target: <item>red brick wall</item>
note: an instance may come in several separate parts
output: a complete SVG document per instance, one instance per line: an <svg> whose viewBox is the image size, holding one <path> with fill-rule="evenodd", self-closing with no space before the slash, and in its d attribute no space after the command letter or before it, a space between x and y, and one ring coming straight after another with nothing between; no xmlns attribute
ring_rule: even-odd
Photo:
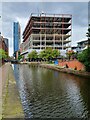
<svg viewBox="0 0 90 120"><path fill-rule="evenodd" d="M6 52L7 52L8 55L8 46L6 46L5 41L4 43L3 36L0 41L0 49L2 49Z"/></svg>
<svg viewBox="0 0 90 120"><path fill-rule="evenodd" d="M67 61L63 62L59 61L58 65L59 63L59 66L64 67L62 66L66 66L67 63L68 67L73 69L77 68L77 70L84 70L85 68L83 64L77 60L70 60L72 61Z"/></svg>
<svg viewBox="0 0 90 120"><path fill-rule="evenodd" d="M2 41L0 39L0 49L2 49Z"/></svg>

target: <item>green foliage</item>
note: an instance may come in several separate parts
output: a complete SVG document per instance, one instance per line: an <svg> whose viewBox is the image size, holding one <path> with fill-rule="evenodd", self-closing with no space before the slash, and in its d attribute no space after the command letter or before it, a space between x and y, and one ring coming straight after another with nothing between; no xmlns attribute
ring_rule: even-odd
<svg viewBox="0 0 90 120"><path fill-rule="evenodd" d="M76 53L72 50L69 50L66 54L69 59L72 57L70 56L72 56Z"/></svg>
<svg viewBox="0 0 90 120"><path fill-rule="evenodd" d="M19 55L18 58L18 60L22 59L22 55Z"/></svg>
<svg viewBox="0 0 90 120"><path fill-rule="evenodd" d="M78 55L78 60L82 62L85 66L86 67L86 71L90 72L90 25L89 23L88 33L87 31L86 35L88 38L88 48Z"/></svg>
<svg viewBox="0 0 90 120"><path fill-rule="evenodd" d="M89 23L88 33L87 31L86 35L88 38L88 47L90 44L90 25Z"/></svg>
<svg viewBox="0 0 90 120"><path fill-rule="evenodd" d="M28 58L33 59L31 58L37 59L38 58L38 54L37 54L36 50L33 50L32 52L28 54Z"/></svg>
<svg viewBox="0 0 90 120"><path fill-rule="evenodd" d="M50 58L55 58L59 56L60 54L61 53L57 50L55 49L53 50L52 48L48 48L40 52L39 57L47 60Z"/></svg>
<svg viewBox="0 0 90 120"><path fill-rule="evenodd" d="M52 57L55 58L59 56L60 55L60 51L59 51L56 49L55 48L52 52Z"/></svg>
<svg viewBox="0 0 90 120"><path fill-rule="evenodd" d="M40 52L39 57L40 58L41 58L45 59L46 57L46 51L44 50Z"/></svg>
<svg viewBox="0 0 90 120"><path fill-rule="evenodd" d="M90 46L89 48L85 50L81 53L78 55L78 60L84 64L86 68L86 71L90 72Z"/></svg>
<svg viewBox="0 0 90 120"><path fill-rule="evenodd" d="M47 60L51 58L55 58L59 56L60 54L61 53L57 50L55 49L53 50L52 48L48 48L44 50L42 50L39 54L39 56L35 50L28 54L28 58L32 59L32 58L36 59L39 58L46 59Z"/></svg>
<svg viewBox="0 0 90 120"><path fill-rule="evenodd" d="M18 60L22 59L22 55L20 55L20 51L18 51Z"/></svg>
<svg viewBox="0 0 90 120"><path fill-rule="evenodd" d="M0 60L3 59L7 58L8 57L6 52L2 49L0 49Z"/></svg>

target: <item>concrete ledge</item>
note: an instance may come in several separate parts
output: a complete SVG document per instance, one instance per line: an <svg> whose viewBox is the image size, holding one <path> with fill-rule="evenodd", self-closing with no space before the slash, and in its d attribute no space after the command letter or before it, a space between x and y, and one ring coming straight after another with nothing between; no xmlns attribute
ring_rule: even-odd
<svg viewBox="0 0 90 120"><path fill-rule="evenodd" d="M2 86L3 84L2 89L2 94L3 92L2 97L2 103L3 101L2 106L2 117L5 118L24 118L24 114L21 102L19 95L18 88L17 90L16 82L14 76L13 70L11 65L12 64L9 63L5 64L2 68L2 82L3 82Z"/></svg>

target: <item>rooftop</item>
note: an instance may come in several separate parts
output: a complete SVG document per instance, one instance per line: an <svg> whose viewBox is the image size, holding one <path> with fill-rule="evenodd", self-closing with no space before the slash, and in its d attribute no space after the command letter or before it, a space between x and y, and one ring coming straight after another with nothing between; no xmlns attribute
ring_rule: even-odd
<svg viewBox="0 0 90 120"><path fill-rule="evenodd" d="M73 16L70 14L52 14L46 13L42 12L44 13L31 13L31 16L29 17L34 16L39 17L43 16L44 18L44 16L51 17L63 17L61 16L65 17L69 17L69 18Z"/></svg>
<svg viewBox="0 0 90 120"><path fill-rule="evenodd" d="M76 42L79 43L88 41L88 38L85 38L81 39L78 41Z"/></svg>

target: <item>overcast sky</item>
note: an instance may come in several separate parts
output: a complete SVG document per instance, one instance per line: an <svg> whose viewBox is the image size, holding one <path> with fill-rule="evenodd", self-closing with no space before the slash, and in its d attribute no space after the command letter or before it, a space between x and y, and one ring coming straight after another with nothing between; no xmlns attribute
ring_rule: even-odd
<svg viewBox="0 0 90 120"><path fill-rule="evenodd" d="M86 38L86 34L88 26L88 2L32 2L34 3L30 2L7 2L2 3L2 34L3 36L8 38L9 40L9 48L10 46L9 52L11 56L13 52L13 22L18 20L21 26L21 33L22 33L29 19L31 13L36 13L44 11L46 13L64 14L72 14L72 44L76 44L76 40L77 41L81 39Z"/></svg>

